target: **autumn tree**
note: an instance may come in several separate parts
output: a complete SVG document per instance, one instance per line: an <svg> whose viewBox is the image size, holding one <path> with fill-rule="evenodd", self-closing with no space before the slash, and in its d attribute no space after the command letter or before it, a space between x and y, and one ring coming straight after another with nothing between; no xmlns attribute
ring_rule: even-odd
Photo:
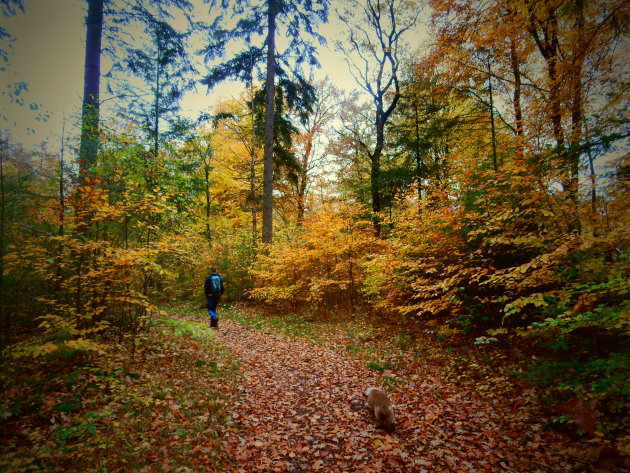
<svg viewBox="0 0 630 473"><path fill-rule="evenodd" d="M399 71L403 44L402 36L415 26L421 10L417 2L400 2L396 0L369 0L365 3L358 1L350 1L345 4L343 10L338 12L338 16L348 29L347 43L338 42L338 46L344 53L351 72L357 83L373 100L373 128L376 142L371 147L356 137L371 163L370 171L372 208L375 215L374 225L376 233L380 234L381 225L379 215L382 211L381 192L381 157L385 144L385 127L401 96Z"/></svg>
<svg viewBox="0 0 630 473"><path fill-rule="evenodd" d="M322 161L326 154L324 139L326 133L330 131L331 122L338 114L339 108L343 106L341 98L341 92L331 84L328 79L315 85L315 102L312 107L312 111L308 113L303 123L298 129L298 134L294 140L294 145L297 151L300 168L294 185L297 215L297 221L302 222L305 216L307 194L312 178L312 173Z"/></svg>
<svg viewBox="0 0 630 473"><path fill-rule="evenodd" d="M248 160L248 170L243 172L249 181L249 193L246 199L249 205L251 214L251 224L252 246L256 248L259 238L258 233L258 217L260 202L259 193L260 183L258 177L260 173L259 168L262 152L262 138L259 125L260 115L259 101L256 100L257 92L251 83L248 89L239 100L233 103L225 103L219 104L216 122L220 130L229 131L245 149Z"/></svg>
<svg viewBox="0 0 630 473"><path fill-rule="evenodd" d="M598 121L613 141L620 131L607 117L617 113L616 99L606 101L601 98L618 96L612 91L619 80L612 66L615 60L612 52L618 43L620 30L614 25L626 9L617 3L604 1L593 4L582 2L532 2L521 5L501 1L491 2L479 9L467 4L457 9L450 8L451 2L431 2L434 9L433 21L439 33L435 57L445 70L452 70L450 84L455 87L465 87L469 93L487 97L492 122L510 130L514 136L507 143L515 151L514 158L523 160L528 152L536 156L537 172L541 175L553 174L563 192L561 198L566 198L575 207L579 205L579 183L580 167L590 143L599 142L584 136L585 124L590 120ZM574 208L568 216L568 232L578 232L581 226ZM512 103L511 113L502 109L501 103ZM484 81L489 85L484 93L479 86ZM493 144L505 149L494 137ZM471 81L479 85L469 88Z"/></svg>
<svg viewBox="0 0 630 473"><path fill-rule="evenodd" d="M193 129L191 133L186 138L182 151L187 154L192 155L195 160L200 163L200 167L203 171L203 186L205 214L205 231L208 236L211 234L211 204L212 200L210 188L210 177L212 162L214 151L212 144L212 131L202 126Z"/></svg>

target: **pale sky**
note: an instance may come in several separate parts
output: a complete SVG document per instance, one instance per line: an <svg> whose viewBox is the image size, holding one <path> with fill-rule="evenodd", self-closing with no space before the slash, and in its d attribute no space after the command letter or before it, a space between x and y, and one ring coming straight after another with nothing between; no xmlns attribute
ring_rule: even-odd
<svg viewBox="0 0 630 473"><path fill-rule="evenodd" d="M48 149L53 152L58 151L63 118L66 117L66 137L72 139L77 133L75 125L78 121L83 91L83 76L86 2L82 0L25 0L26 15L21 13L11 18L0 18L3 26L15 37L7 71L1 72L0 88L4 91L7 84L23 81L28 83L29 92L23 96L27 103L38 102L51 116L45 123L34 120L37 114L27 107L9 103L6 93L0 96L0 108L7 121L0 122L0 129L10 129L14 140L31 147L43 141L49 141ZM342 59L341 53L334 50L334 40L339 37L340 29L331 10L331 23L320 28L320 33L328 38L328 48L320 47L318 57L323 67L316 73L318 79L328 75L337 87L347 90L355 88L355 83ZM196 93L191 93L182 100L182 114L195 117L199 111L211 106L219 99L238 95L241 85L234 83L217 87L209 97L204 86L198 86ZM108 70L107 60L102 60L102 74ZM208 6L201 4L200 12L208 11ZM101 88L102 98L106 98L102 81Z"/></svg>

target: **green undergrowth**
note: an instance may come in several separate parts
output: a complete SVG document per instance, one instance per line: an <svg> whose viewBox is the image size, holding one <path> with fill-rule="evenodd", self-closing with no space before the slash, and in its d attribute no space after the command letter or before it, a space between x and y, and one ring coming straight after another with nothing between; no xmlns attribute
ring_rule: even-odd
<svg viewBox="0 0 630 473"><path fill-rule="evenodd" d="M222 455L220 432L225 424L235 391L236 365L231 361L228 351L213 341L213 334L204 324L178 320L168 317L154 317L149 330L137 337L134 354L125 341L102 340L106 354L80 353L62 357L54 353L29 359L6 360L0 374L4 388L0 397L0 420L2 435L0 451L0 472L52 472L75 471L104 473L114 471L158 471L181 468L185 471L205 471L216 466Z"/></svg>

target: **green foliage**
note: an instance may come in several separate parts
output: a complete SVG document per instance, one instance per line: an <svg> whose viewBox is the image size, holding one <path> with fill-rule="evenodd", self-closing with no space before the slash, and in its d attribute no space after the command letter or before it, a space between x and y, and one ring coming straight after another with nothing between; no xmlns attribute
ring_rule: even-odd
<svg viewBox="0 0 630 473"><path fill-rule="evenodd" d="M371 370L378 371L383 371L392 367L391 363L387 362L385 362L371 361L366 364L366 367Z"/></svg>
<svg viewBox="0 0 630 473"><path fill-rule="evenodd" d="M214 337L214 332L208 328L206 324L171 318L160 318L162 317L153 319L158 326L162 326L168 329L176 335L193 339L193 340L197 340Z"/></svg>

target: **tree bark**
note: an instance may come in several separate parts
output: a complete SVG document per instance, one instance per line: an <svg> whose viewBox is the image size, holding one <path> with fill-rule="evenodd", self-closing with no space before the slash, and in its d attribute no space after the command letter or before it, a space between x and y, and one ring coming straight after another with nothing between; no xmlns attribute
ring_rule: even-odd
<svg viewBox="0 0 630 473"><path fill-rule="evenodd" d="M380 160L384 144L384 122L382 118L382 106L377 106L377 110L375 119L376 137L376 144L374 150L370 155L371 164L370 173L370 187L372 202L372 210L374 214L374 227L376 235L380 237L381 231L381 220L380 215L381 209L380 174Z"/></svg>
<svg viewBox="0 0 630 473"><path fill-rule="evenodd" d="M310 131L305 136L305 140L304 155L302 161L302 169L300 172L300 177L297 190L297 220L300 225L304 221L305 208L306 190L308 183L308 169L312 148L314 132Z"/></svg>
<svg viewBox="0 0 630 473"><path fill-rule="evenodd" d="M491 141L492 151L493 165L493 169L496 173L498 170L498 158L497 153L496 132L494 112L494 102L492 82L492 73L490 61L490 56L487 61L488 71L488 79L489 101L490 114L491 130Z"/></svg>
<svg viewBox="0 0 630 473"><path fill-rule="evenodd" d="M583 35L579 35L578 43L573 56L571 75L572 82L571 99L571 129L569 150L567 154L568 180L568 189L571 199L577 203L578 197L578 180L580 156L580 143L582 139L583 119L583 90L582 77L586 46L584 44ZM580 32L584 31L584 0L575 0L575 31Z"/></svg>
<svg viewBox="0 0 630 473"><path fill-rule="evenodd" d="M522 81L521 77L519 61L516 48L516 42L514 38L510 38L510 54L512 70L514 78L514 89L512 101L514 110L515 120L515 128L517 137L516 154L520 161L524 156L523 140L524 136L521 95Z"/></svg>
<svg viewBox="0 0 630 473"><path fill-rule="evenodd" d="M419 106L416 94L414 94L413 102L412 103L414 115L414 130L415 136L414 149L416 165L416 181L418 205L418 211L420 214L422 207L422 178L423 170L420 143L420 131Z"/></svg>
<svg viewBox="0 0 630 473"><path fill-rule="evenodd" d="M85 176L97 162L97 157L99 137L98 131L99 125L100 66L103 19L103 0L88 0L88 13L86 19L86 43L84 73L84 91L82 113L81 138L79 155L81 176Z"/></svg>
<svg viewBox="0 0 630 473"><path fill-rule="evenodd" d="M267 62L266 87L266 111L264 153L263 186L263 226L262 243L272 243L273 227L273 158L274 124L275 76L275 36L277 7L276 0L269 0L268 13Z"/></svg>
<svg viewBox="0 0 630 473"><path fill-rule="evenodd" d="M206 233L208 238L210 238L210 218L211 210L210 206L211 202L210 195L210 167L209 158L206 156L204 156L205 187L206 211Z"/></svg>
<svg viewBox="0 0 630 473"><path fill-rule="evenodd" d="M578 210L578 183L580 148L580 143L582 135L582 72L584 57L583 31L584 23L584 0L575 0L575 19L574 30L578 44L574 46L574 52L568 69L569 75L569 83L572 87L567 106L571 114L571 129L568 148L566 144L562 122L562 108L558 62L561 57L558 32L559 24L557 15L551 4L547 7L544 21L538 20L534 11L530 8L530 32L533 36L539 50L546 61L549 84L550 117L554 138L556 142L556 154L560 167L560 179L563 190L572 207L569 217L569 232L579 233L581 227ZM541 33L537 30L540 25Z"/></svg>
<svg viewBox="0 0 630 473"><path fill-rule="evenodd" d="M250 193L251 205L252 227L252 244L254 248L257 246L258 239L257 220L256 180L256 132L255 125L256 117L254 103L253 68L253 60L252 62L252 71L249 79L250 101L251 123L251 135L250 158Z"/></svg>
<svg viewBox="0 0 630 473"><path fill-rule="evenodd" d="M384 134L385 124L396 107L401 95L398 80L397 69L392 67L392 79L394 86L394 96L388 108L383 111L383 101L384 91L380 91L376 98L377 103L375 120L376 138L376 144L373 152L370 156L371 162L371 185L372 207L374 214L374 224L376 236L380 236L381 232L381 221L379 215L382 209L380 186L380 176L381 158L385 143Z"/></svg>
<svg viewBox="0 0 630 473"><path fill-rule="evenodd" d="M558 33L558 22L555 11L550 7L547 8L545 20L541 22L537 19L535 10L530 6L530 25L529 30L532 35L541 54L546 62L549 87L550 118L552 125L553 135L556 142L556 152L561 158L564 153L565 142L562 127L561 103L557 69L558 65L559 46ZM542 37L538 30L539 24L542 30Z"/></svg>
<svg viewBox="0 0 630 473"><path fill-rule="evenodd" d="M4 170L5 152L8 152L8 136L6 140L0 134L0 321L1 325L0 344L0 348L4 348L8 343L11 323L10 316L5 304L4 295L4 270L5 232L5 212L6 206L4 184Z"/></svg>
<svg viewBox="0 0 630 473"><path fill-rule="evenodd" d="M156 60L155 94L154 107L154 122L152 131L154 140L153 147L153 155L155 160L157 159L159 151L159 129L160 107L161 89L162 57L162 45L159 27L157 30L156 51L157 49Z"/></svg>

